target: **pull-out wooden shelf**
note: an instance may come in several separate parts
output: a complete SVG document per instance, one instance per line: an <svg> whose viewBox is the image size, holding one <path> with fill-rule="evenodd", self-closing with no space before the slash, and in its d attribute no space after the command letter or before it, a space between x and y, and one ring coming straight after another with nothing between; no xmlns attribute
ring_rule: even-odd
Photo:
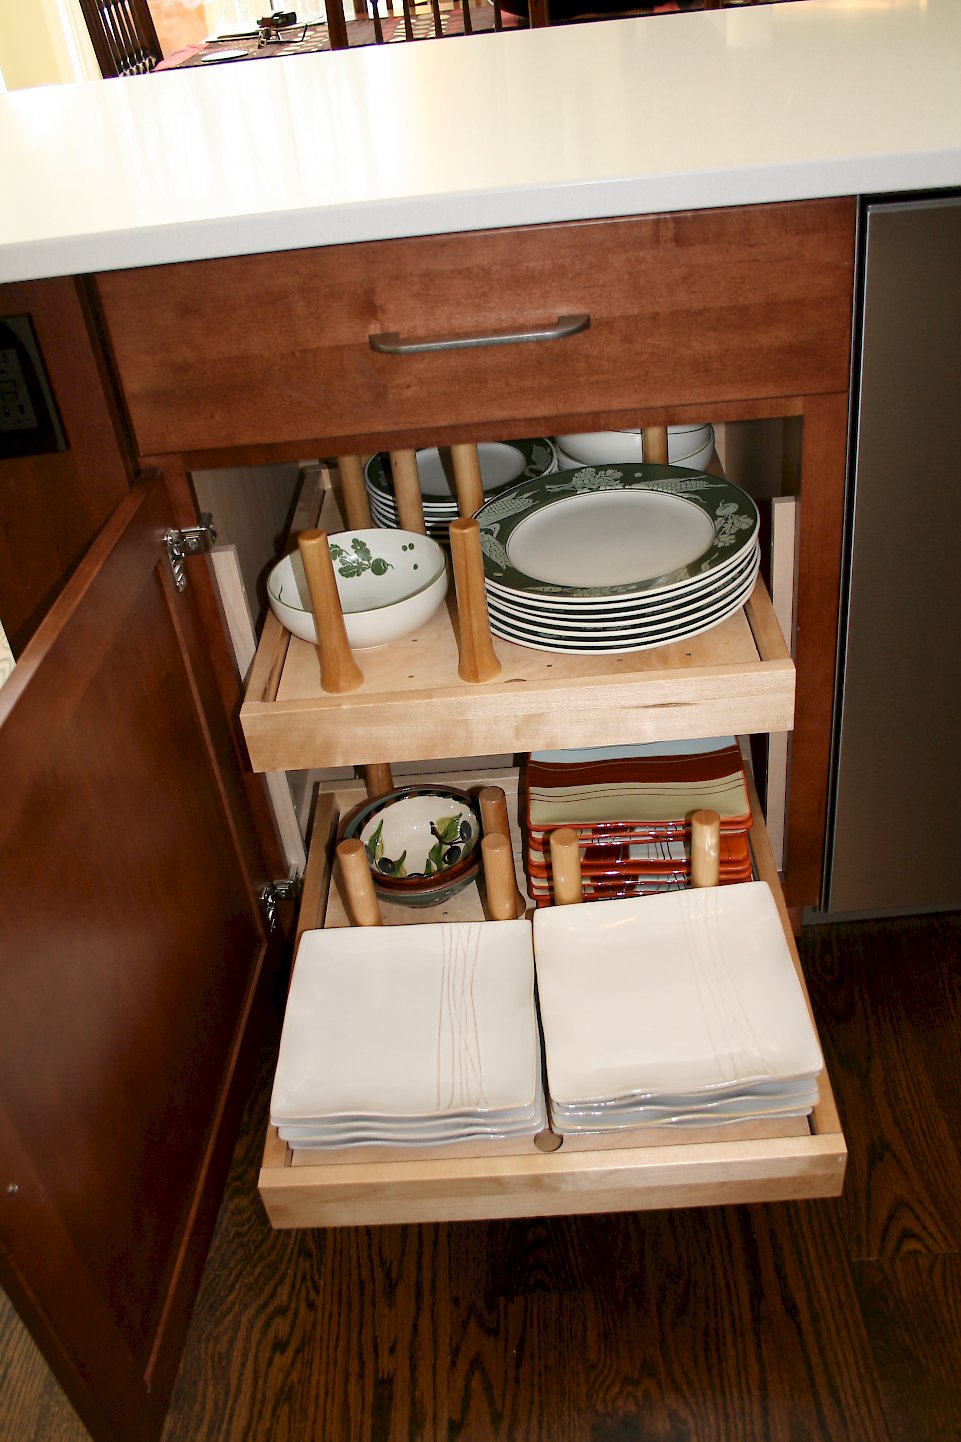
<svg viewBox="0 0 961 1442"><path fill-rule="evenodd" d="M759 1122L652 1136L649 1145L596 1147L592 1140L565 1141L558 1151L484 1157L447 1155L415 1160L376 1160L368 1150L363 1160L330 1162L303 1151L297 1156L269 1129L259 1187L270 1221L277 1228L392 1223L580 1213L781 1200L837 1195L843 1184L846 1151L829 1080L825 1072L820 1078L820 1100L809 1121L793 1119L778 1125ZM339 809L349 807L360 795L357 791L320 798L304 890L302 925L346 925L346 915L327 863ZM756 875L772 887L803 987L804 982L771 850L755 798L751 839ZM484 917L482 898L474 886L434 913L391 907L383 913L387 925Z"/></svg>
<svg viewBox="0 0 961 1442"><path fill-rule="evenodd" d="M267 771L521 752L623 742L637 743L709 735L788 731L794 724L795 671L761 580L745 609L702 636L648 651L609 657L554 654L527 649L495 638L494 648L503 668L495 682L470 685L459 680L454 595L420 633L385 647L354 653L365 678L361 688L343 695L323 692L315 647L292 636L269 614L240 712L252 768Z"/></svg>

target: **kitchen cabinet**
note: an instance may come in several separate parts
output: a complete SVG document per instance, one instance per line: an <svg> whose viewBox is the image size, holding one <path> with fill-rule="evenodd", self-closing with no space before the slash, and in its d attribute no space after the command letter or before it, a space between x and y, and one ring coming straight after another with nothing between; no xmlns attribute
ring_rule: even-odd
<svg viewBox="0 0 961 1442"><path fill-rule="evenodd" d="M115 831L100 819L105 854L61 896L55 861L115 799L96 767L100 714L77 731L69 786L19 787L4 800L8 848L23 857L39 846L24 828L58 813L63 838L28 893L52 921L44 966L17 969L43 1067L61 1032L45 1030L40 996L55 986L61 936L100 1062L75 1087L80 1113L66 1153L109 1130L112 1104L128 1096L132 1036L157 1063L143 1083L150 1126L131 1138L133 1175L156 1175L156 1130L173 1142L181 1112L193 1138L185 1182L166 1186L166 1235L152 1236L152 1196L127 1180L116 1202L131 1256L144 1230L158 1249L148 1271L168 1280L134 1328L122 1369L111 1341L132 1331L118 1297L128 1257L117 1251L94 1155L79 1170L47 1162L65 1127L53 1081L13 1127L7 1155L20 1159L39 1194L13 1214L4 1279L97 1436L149 1437L157 1431L221 1170L213 1156L229 1134L226 1080L240 1073L266 946L254 894L269 874L269 841L256 817L257 777L238 774L226 715L233 708L222 635L203 558L187 561L188 590L178 593L165 569L164 529L192 522L188 470L355 450L680 421L800 417L803 433L797 689L763 597L710 641L593 670L578 657L564 664L497 642L508 662L503 683L468 688L451 676L452 640L439 638L432 687L364 695L332 706L318 691L289 700L301 730L275 726L279 701L265 691L247 698L246 719L263 706L247 742L256 766L358 763L448 755L450 732L505 749L703 734L708 717L740 732L795 725L787 899L795 906L818 895L829 743L847 409L855 202L843 199L527 228L509 232L358 245L101 273L89 282L106 367L115 375L139 464L162 471L122 504L26 652L1 732L9 775L52 729L26 702L57 693L63 675L83 699L103 684L103 706L123 695L136 709L115 716L121 735L157 742L139 771L154 781ZM573 1210L823 1194L840 1188L845 1151L827 1086L822 1110L806 1135L538 1158L532 1164L463 1162L440 1178L423 1165L377 1177L348 1168L315 1184L280 1156L272 1216L288 1224ZM101 918L103 972L84 995L87 949L74 946L71 908L111 885L155 911L172 906L174 927L135 967L126 966L127 911ZM588 312L590 327L564 340L396 357L371 351L367 335L398 331L405 339L504 331ZM98 576L127 573L126 519L141 517L130 543L140 579L119 623ZM175 818L184 786L210 821L205 828L185 814L183 843L205 885L187 886ZM35 954L25 900L5 941L13 956ZM480 288L469 281L479 257L496 257L502 284ZM168 706L192 699L199 719L167 730ZM51 1235L62 1239L61 1281L41 1257ZM211 857L228 866L222 887L206 886ZM169 640L162 646L148 627L146 595ZM378 1210L394 1183L403 1182L401 1208ZM150 685L138 679L142 656L160 668ZM192 998L189 1022L177 1002L182 986ZM778 885L761 843L758 865ZM125 1175L115 1149L110 1175Z"/></svg>
<svg viewBox="0 0 961 1442"><path fill-rule="evenodd" d="M829 516L842 486L854 246L854 202L843 200L558 225L233 258L99 276L97 293L140 451L176 451L193 463L255 445L263 457L284 453L290 440L325 453L684 419L801 416L804 432L801 492L812 519ZM455 631L443 610L415 639L360 657L365 684L347 697L322 692L315 653L268 618L241 715L251 765L262 770L437 759L450 754L452 735L464 754L792 728L795 708L793 671L761 587L744 615L681 646L608 660L540 654L498 641L501 677L473 688L458 681ZM692 1145L519 1159L311 1166L270 1140L261 1184L270 1214L281 1226L496 1215L825 1193L840 1185L844 1149L827 1087L824 1111L802 1138L751 1136ZM831 597L814 596L812 569L823 579L837 561L839 515L802 546L801 579L807 646L833 650ZM817 756L828 743L813 716L829 710L833 667L816 683L801 688L796 750ZM824 760L802 773L811 859L821 853L816 819L823 801ZM565 314L589 318L575 334L537 343L503 344L503 336L551 324ZM377 350L385 333L407 343L440 342L444 348L397 355ZM503 282L479 293L472 279L482 258ZM778 884L759 825L757 865ZM225 294L244 299L224 314L218 300ZM806 883L816 887L818 863L808 858ZM803 815L795 832L796 852L805 838Z"/></svg>

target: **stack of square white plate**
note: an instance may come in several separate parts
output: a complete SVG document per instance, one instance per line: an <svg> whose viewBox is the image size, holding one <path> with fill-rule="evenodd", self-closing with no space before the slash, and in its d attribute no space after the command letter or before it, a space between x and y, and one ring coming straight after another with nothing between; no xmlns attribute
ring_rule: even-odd
<svg viewBox="0 0 961 1442"><path fill-rule="evenodd" d="M318 1149L374 1144L407 1147L438 1147L468 1141L484 1145L533 1136L546 1126L540 1043L536 1017L531 923L522 921L429 924L382 928L347 928L307 932L301 939L286 1010L269 1115L290 1147Z"/></svg>
<svg viewBox="0 0 961 1442"><path fill-rule="evenodd" d="M677 466L627 465L588 466L520 483L486 502L478 512L491 629L497 636L534 649L573 654L615 654L642 650L686 639L719 625L743 606L753 590L759 569L758 510L748 493L725 479Z"/></svg>
<svg viewBox="0 0 961 1442"><path fill-rule="evenodd" d="M557 469L557 454L553 443L548 437L500 442L482 442L477 447L484 496L492 496L521 481L539 478ZM450 448L444 447L418 449L416 456L426 531L437 539L446 539L450 522L458 517L459 512ZM365 483L371 515L375 525L394 529L400 526L389 453L383 452L371 456L365 466Z"/></svg>
<svg viewBox="0 0 961 1442"><path fill-rule="evenodd" d="M761 881L552 908L534 913L535 954L552 1124L558 1134L602 1134L638 1127L689 1127L807 1115L818 1099L817 1079L823 1065L819 1044L770 888Z"/></svg>

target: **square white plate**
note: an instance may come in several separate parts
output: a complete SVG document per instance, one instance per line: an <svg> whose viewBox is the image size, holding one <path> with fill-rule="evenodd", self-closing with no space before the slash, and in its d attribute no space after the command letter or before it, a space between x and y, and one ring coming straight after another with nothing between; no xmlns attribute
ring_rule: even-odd
<svg viewBox="0 0 961 1442"><path fill-rule="evenodd" d="M530 1104L535 1094L539 1052L533 996L532 923L520 921L455 923L310 931L302 936L287 1004L271 1106L273 1124L335 1117L343 1113L366 1117L441 1117L467 1114L481 1116Z"/></svg>
<svg viewBox="0 0 961 1442"><path fill-rule="evenodd" d="M770 889L763 881L540 909L533 918L536 965L550 1096L568 1107L584 1101L731 1088L756 1082L816 1075L823 1067L820 1049Z"/></svg>

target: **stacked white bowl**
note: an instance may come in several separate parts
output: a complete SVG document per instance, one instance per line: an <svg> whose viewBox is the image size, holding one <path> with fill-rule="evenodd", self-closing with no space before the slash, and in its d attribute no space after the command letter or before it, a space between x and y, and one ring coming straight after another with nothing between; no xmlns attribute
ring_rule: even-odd
<svg viewBox="0 0 961 1442"><path fill-rule="evenodd" d="M633 429L554 436L560 469L588 465L601 465L644 461L643 429ZM714 430L710 424L668 426L668 464L685 466L695 470L703 470L712 458L714 451Z"/></svg>

